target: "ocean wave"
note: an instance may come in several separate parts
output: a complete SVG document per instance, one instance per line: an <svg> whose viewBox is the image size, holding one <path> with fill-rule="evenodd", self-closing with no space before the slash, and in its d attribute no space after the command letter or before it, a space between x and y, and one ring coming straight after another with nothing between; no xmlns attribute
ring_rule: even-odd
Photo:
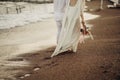
<svg viewBox="0 0 120 80"><path fill-rule="evenodd" d="M0 17L0 29L7 29L18 26L21 26L35 22L42 21L45 19L53 16L52 11L53 13L53 8L52 10L53 4L40 4L38 5L34 5L36 6L32 5L32 8L33 6L32 10L24 11L22 13L16 14L11 13L13 14L1 14Z"/></svg>

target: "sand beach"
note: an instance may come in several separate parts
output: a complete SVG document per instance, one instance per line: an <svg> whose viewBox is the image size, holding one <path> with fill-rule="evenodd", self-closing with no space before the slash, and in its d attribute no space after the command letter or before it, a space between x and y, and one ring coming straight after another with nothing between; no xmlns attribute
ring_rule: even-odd
<svg viewBox="0 0 120 80"><path fill-rule="evenodd" d="M106 4L111 4L106 1L105 0L104 9L100 11L89 11L89 10L85 12L85 16L87 25L91 27L91 30L95 40L86 39L85 43L83 44L79 44L77 53L67 52L63 53L55 57L51 58L49 58L50 56L53 52L55 48L56 44L56 35L57 29L56 24L53 17L48 17L50 18L43 19L43 21L39 21L27 24L22 26L10 28L11 29L0 29L0 80L120 80L120 27L120 12L119 8L109 9L106 6ZM93 1L87 3L89 9L95 9L100 8L96 5L98 5L98 1Z"/></svg>

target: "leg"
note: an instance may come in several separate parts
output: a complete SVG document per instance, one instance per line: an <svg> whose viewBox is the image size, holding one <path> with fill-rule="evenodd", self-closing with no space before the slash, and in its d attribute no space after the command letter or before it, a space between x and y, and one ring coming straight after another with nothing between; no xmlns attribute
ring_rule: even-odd
<svg viewBox="0 0 120 80"><path fill-rule="evenodd" d="M58 27L57 36L57 44L59 39L59 38L62 26L62 21L58 21L56 22L57 24L57 29Z"/></svg>

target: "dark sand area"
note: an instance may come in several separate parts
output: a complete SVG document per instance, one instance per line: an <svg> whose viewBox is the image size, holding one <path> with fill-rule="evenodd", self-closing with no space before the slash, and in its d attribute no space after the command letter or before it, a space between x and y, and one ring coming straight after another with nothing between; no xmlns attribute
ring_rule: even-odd
<svg viewBox="0 0 120 80"><path fill-rule="evenodd" d="M87 21L89 25L90 24L93 25L92 31L94 36L95 40L86 40L86 43L84 44L79 44L78 50L77 53L66 52L55 57L51 59L47 58L51 55L55 48L54 46L50 48L40 51L33 53L30 55L24 55L24 59L25 58L29 61L30 61L33 67L29 68L30 70L27 72L31 74L32 75L21 80L120 80L120 29L120 24L119 26L120 20L120 12L118 8L116 9L109 9L105 8L104 10L97 12L89 12L96 15L100 15L100 17L92 20ZM31 71L38 66L39 70L37 71Z"/></svg>

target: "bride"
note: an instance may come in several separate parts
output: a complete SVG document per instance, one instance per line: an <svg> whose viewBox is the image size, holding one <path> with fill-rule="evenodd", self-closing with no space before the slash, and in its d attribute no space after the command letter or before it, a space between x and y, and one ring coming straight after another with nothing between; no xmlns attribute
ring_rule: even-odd
<svg viewBox="0 0 120 80"><path fill-rule="evenodd" d="M85 4L85 0L68 0L68 3L66 4L66 8L62 24L62 27L58 41L58 43L54 52L51 56L52 57L58 55L60 53L70 50L74 52L78 51L77 50L77 47L80 39L80 35L81 37L82 33L84 34L88 34L87 33L86 27L83 14ZM83 30L82 31L84 32L80 33L82 32L80 32L81 26L83 26Z"/></svg>

